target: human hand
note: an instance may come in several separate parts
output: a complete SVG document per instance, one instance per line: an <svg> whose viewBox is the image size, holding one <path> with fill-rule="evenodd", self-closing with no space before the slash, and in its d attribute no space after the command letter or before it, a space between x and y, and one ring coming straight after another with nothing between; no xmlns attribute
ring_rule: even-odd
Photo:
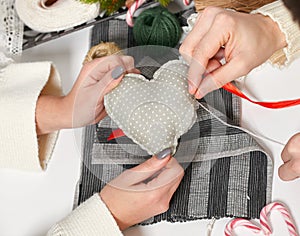
<svg viewBox="0 0 300 236"><path fill-rule="evenodd" d="M97 123L107 115L103 103L105 95L118 85L125 74L131 72L138 72L134 67L134 61L132 57L126 56L118 56L114 55L97 59L96 59L84 65L75 84L70 92L66 97L66 103L73 107L70 115L72 115L72 127L79 127Z"/></svg>
<svg viewBox="0 0 300 236"><path fill-rule="evenodd" d="M119 84L125 73L129 72L138 73L134 66L133 58L128 56L119 56L113 55L108 57L98 58L84 65L72 89L69 94L63 97L59 97L44 95L40 95L37 105L36 117L38 134L48 133L57 130L65 128L73 128L80 127L99 122L106 114L103 102L104 96Z"/></svg>
<svg viewBox="0 0 300 236"><path fill-rule="evenodd" d="M280 30L278 25L269 17L264 16L260 14L248 14L231 11L216 7L208 7L199 15L193 29L186 38L180 48L180 52L185 59L191 65L188 73L189 85L189 92L199 99L214 90L221 87L229 82L247 74L254 68L266 61L276 51L286 46L285 36ZM219 61L223 56L227 64L221 65Z"/></svg>
<svg viewBox="0 0 300 236"><path fill-rule="evenodd" d="M284 163L284 164L280 166L279 171L278 169L279 176L282 180L287 181L293 180L299 177L300 177L300 133L298 133L293 136L292 136L288 142L285 146L281 154L281 157Z"/></svg>
<svg viewBox="0 0 300 236"><path fill-rule="evenodd" d="M168 210L170 200L179 185L184 173L182 168L175 159L169 156L159 161L154 155L152 158L141 164L131 169L125 171L120 175L105 186L99 194L111 212L121 230L124 230L129 227Z"/></svg>

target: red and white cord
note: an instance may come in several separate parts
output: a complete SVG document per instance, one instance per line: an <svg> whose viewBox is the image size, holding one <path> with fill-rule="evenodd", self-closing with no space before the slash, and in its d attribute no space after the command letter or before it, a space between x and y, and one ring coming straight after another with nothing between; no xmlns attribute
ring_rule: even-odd
<svg viewBox="0 0 300 236"><path fill-rule="evenodd" d="M128 10L126 16L126 20L127 24L131 27L133 27L134 23L133 22L133 16L135 12L146 0L136 0L131 6Z"/></svg>
<svg viewBox="0 0 300 236"><path fill-rule="evenodd" d="M190 6L190 0L183 0L184 5L188 6L189 4Z"/></svg>

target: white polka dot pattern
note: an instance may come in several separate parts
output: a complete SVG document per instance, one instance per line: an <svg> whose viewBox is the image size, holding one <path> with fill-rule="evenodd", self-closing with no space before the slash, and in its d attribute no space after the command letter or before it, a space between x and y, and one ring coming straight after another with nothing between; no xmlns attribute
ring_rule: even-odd
<svg viewBox="0 0 300 236"><path fill-rule="evenodd" d="M174 155L178 142L178 138L189 130L196 120L197 101L188 93L187 72L189 67L181 61L175 60L165 64L158 70L155 73L152 80L148 81L144 76L135 74L129 74L125 76L119 86L105 96L104 103L108 114L123 131L126 135L148 152L151 156L167 148L172 148Z"/></svg>

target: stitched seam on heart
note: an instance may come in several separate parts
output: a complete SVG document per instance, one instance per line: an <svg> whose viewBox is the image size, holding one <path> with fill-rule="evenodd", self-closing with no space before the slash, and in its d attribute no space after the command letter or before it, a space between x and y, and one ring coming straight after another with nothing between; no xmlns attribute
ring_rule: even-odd
<svg viewBox="0 0 300 236"><path fill-rule="evenodd" d="M122 125L122 122L117 121L119 120L114 119L114 121L121 130L125 133L128 138L132 139L132 141L138 144L141 148L145 150L151 155L155 155L157 153L150 152L148 147L147 147L138 141L136 139L130 132L127 128ZM185 133L181 133L179 136L175 134L174 141L171 148L173 148L173 153L171 154L175 154L176 150L176 146L178 145L178 140L181 135ZM109 107L106 104L104 99L104 105L105 103L106 110L110 117L111 117L110 113L111 115L113 113ZM192 124L188 127L186 132L193 126L196 120L196 117L195 117L192 122ZM165 105L164 103L163 105Z"/></svg>

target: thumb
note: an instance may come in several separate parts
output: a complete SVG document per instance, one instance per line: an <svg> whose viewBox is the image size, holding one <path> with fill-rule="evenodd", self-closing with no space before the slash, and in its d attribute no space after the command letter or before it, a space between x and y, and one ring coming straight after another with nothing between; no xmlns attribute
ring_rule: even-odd
<svg viewBox="0 0 300 236"><path fill-rule="evenodd" d="M135 70L134 62L133 58L129 56L110 56L100 64L101 63L96 64L95 69L90 75L91 78L95 81L97 81L97 85L96 87L97 91L102 91L101 96L103 96L110 92L112 90L119 84L126 73L140 73L136 68Z"/></svg>
<svg viewBox="0 0 300 236"><path fill-rule="evenodd" d="M127 170L111 181L110 182L109 184L117 188L124 189L128 190L129 189L133 190L132 187L150 178L163 168L168 164L170 159L170 155L163 159L159 159L155 156L152 157L146 161L139 165L133 168Z"/></svg>
<svg viewBox="0 0 300 236"><path fill-rule="evenodd" d="M203 97L210 92L217 89L234 80L242 76L247 74L250 70L250 66L245 61L242 57L235 57L224 65L221 66L210 73L202 80L197 92L196 97L198 99Z"/></svg>
<svg viewBox="0 0 300 236"><path fill-rule="evenodd" d="M123 66L119 65L114 68L106 73L101 80L99 80L96 86L96 90L99 92L100 90L100 96L102 97L104 96L116 87L121 81L124 76L125 72L125 70Z"/></svg>
<svg viewBox="0 0 300 236"><path fill-rule="evenodd" d="M279 167L278 172L279 177L284 181L291 181L299 177L300 175L300 173L298 173L294 171L293 170L296 163L293 163L294 160L290 160Z"/></svg>
<svg viewBox="0 0 300 236"><path fill-rule="evenodd" d="M138 172L142 172L157 171L161 169L167 165L169 161L170 157L170 155L167 156L167 157L163 159L159 159L155 156L152 156L151 158L137 166L131 169L131 171Z"/></svg>
<svg viewBox="0 0 300 236"><path fill-rule="evenodd" d="M135 167L124 172L125 176L124 176L131 185L139 183L144 181L152 177L158 172L165 167L166 167L171 157L169 154L168 156L163 159L159 159L155 156L152 157L146 161L139 165Z"/></svg>

